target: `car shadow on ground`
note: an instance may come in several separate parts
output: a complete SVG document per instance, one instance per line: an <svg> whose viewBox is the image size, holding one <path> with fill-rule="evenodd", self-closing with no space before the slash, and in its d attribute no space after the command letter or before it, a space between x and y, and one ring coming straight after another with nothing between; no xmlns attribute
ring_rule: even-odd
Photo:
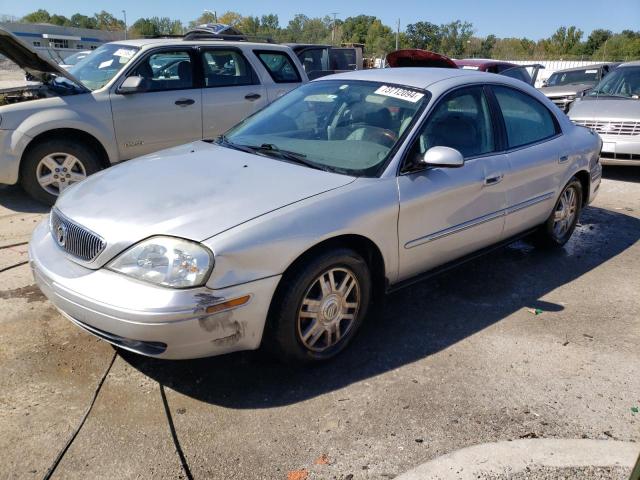
<svg viewBox="0 0 640 480"><path fill-rule="evenodd" d="M185 361L164 361L122 352L123 359L145 374L172 389L202 401L237 409L277 407L303 401L425 358L458 342L524 308L558 311L565 307L540 300L546 294L594 269L632 246L640 237L640 220L617 212L591 207L583 212L581 222L569 243L562 249L547 251L537 249L522 241L456 268L430 280L421 282L389 296L379 314L368 320L352 343L338 358L326 364L310 367L294 367L282 364L259 352L242 352L213 358Z"/></svg>
<svg viewBox="0 0 640 480"><path fill-rule="evenodd" d="M640 166L616 166L611 165L607 166L603 166L603 178L619 181L628 182L640 183Z"/></svg>
<svg viewBox="0 0 640 480"><path fill-rule="evenodd" d="M0 185L0 206L12 211L23 213L49 213L50 207L38 202L27 195L21 187L16 185Z"/></svg>

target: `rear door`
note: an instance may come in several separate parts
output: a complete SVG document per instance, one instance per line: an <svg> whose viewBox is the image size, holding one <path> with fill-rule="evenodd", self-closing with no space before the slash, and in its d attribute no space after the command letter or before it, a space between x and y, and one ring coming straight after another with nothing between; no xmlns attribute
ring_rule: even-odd
<svg viewBox="0 0 640 480"><path fill-rule="evenodd" d="M130 94L119 94L116 89L110 96L115 132L121 159L127 159L202 138L201 91L195 80L195 67L196 53L192 48L177 47L152 51L144 56L127 75L143 77L147 91Z"/></svg>
<svg viewBox="0 0 640 480"><path fill-rule="evenodd" d="M204 81L202 93L203 108L202 113L204 138L213 138L225 132L230 128L261 108L267 103L267 93L257 74L240 49L220 46L222 47L201 47L200 52L200 59L204 75Z"/></svg>
<svg viewBox="0 0 640 480"><path fill-rule="evenodd" d="M272 83L267 84L267 94L269 103L297 87L303 82L299 68L294 60L287 52L278 50L254 50L254 53L261 64L268 74Z"/></svg>
<svg viewBox="0 0 640 480"><path fill-rule="evenodd" d="M501 151L488 100L482 86L473 86L455 90L444 97L429 116L415 140L398 180L400 207L398 227L400 271L400 281L499 241L502 237L506 199L503 179L508 169L506 157ZM464 166L457 168L422 167L414 161L433 146L446 146L458 150L465 158Z"/></svg>
<svg viewBox="0 0 640 480"><path fill-rule="evenodd" d="M555 200L556 191L569 163L564 138L557 120L545 105L525 92L511 87L494 85L491 88L503 121L502 126L507 147L507 154L510 170L504 181L507 195L507 213L505 225L505 236L510 236L540 224L547 218Z"/></svg>

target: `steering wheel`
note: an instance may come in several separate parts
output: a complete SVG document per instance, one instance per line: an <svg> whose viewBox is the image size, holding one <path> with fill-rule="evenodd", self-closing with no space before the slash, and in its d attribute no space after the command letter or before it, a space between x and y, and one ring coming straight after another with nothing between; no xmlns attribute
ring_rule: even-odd
<svg viewBox="0 0 640 480"><path fill-rule="evenodd" d="M396 133L392 130L367 124L363 123L357 123L352 125L357 128L364 128L366 132L364 138L372 142L389 147L391 147L396 141L398 137Z"/></svg>

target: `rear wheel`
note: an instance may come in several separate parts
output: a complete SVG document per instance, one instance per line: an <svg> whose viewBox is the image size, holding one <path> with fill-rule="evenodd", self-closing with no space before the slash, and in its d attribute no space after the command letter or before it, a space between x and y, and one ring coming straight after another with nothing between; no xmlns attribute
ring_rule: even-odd
<svg viewBox="0 0 640 480"><path fill-rule="evenodd" d="M568 241L576 227L579 217L581 209L583 196L581 183L577 178L573 177L565 187L562 192L551 214L547 220L536 233L534 237L536 244L545 247L557 247L562 246Z"/></svg>
<svg viewBox="0 0 640 480"><path fill-rule="evenodd" d="M287 275L274 301L269 324L271 329L266 335L271 348L281 358L308 363L326 360L334 357L344 349L355 335L367 313L371 297L371 281L369 268L364 260L354 251L347 249L341 249L323 253L316 258L295 269Z"/></svg>
<svg viewBox="0 0 640 480"><path fill-rule="evenodd" d="M101 166L96 152L86 144L62 139L52 139L39 143L28 150L23 159L21 166L21 183L25 191L31 196L37 200L48 205L53 205L59 194L69 186L83 180L88 176L100 170Z"/></svg>

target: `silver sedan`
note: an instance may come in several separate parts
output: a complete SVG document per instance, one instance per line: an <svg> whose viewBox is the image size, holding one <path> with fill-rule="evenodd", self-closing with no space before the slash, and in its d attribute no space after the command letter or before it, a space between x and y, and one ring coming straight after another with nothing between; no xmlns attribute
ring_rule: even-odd
<svg viewBox="0 0 640 480"><path fill-rule="evenodd" d="M572 234L582 208L595 198L600 181L600 138L589 130L572 124L548 99L527 84L502 76L455 69L401 68L352 72L326 77L296 89L211 142L196 142L142 157L99 173L64 191L47 221L37 226L30 247L31 264L37 283L54 305L76 325L122 348L160 358L191 358L257 348L263 344L286 359L311 362L332 358L349 344L369 313L373 301L384 293L497 245L529 234L541 246L561 247Z"/></svg>

